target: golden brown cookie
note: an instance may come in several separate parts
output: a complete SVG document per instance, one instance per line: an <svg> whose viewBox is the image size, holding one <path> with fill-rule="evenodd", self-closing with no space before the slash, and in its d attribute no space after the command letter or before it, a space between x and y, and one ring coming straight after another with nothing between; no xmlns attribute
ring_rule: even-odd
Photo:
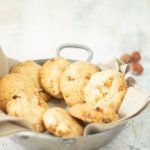
<svg viewBox="0 0 150 150"><path fill-rule="evenodd" d="M81 62L77 62L73 63L68 67L67 68L62 75L60 80L60 84L61 90L63 94L63 96L67 104L67 105L72 106L78 103L80 103L84 102L85 98L84 100L83 90L85 85L86 85L90 78L92 74L96 73L97 72L101 70L96 66L87 62L79 61Z"/></svg>
<svg viewBox="0 0 150 150"><path fill-rule="evenodd" d="M94 104L97 106L103 107L104 106L108 106L115 110L116 112L118 111L124 97L126 93L128 86L127 88L127 84L123 74L119 72L111 70L106 70L108 71L103 71L92 75L91 78L87 84L84 89L84 94L86 103L89 103Z"/></svg>
<svg viewBox="0 0 150 150"><path fill-rule="evenodd" d="M43 97L43 100L48 101L50 99L50 95L41 87L39 77L39 72L41 68L41 66L35 62L31 60L29 60L24 62L23 62L16 65L11 68L10 73L20 73L25 75L29 77L33 82L33 83L38 89L41 96L42 99Z"/></svg>
<svg viewBox="0 0 150 150"><path fill-rule="evenodd" d="M62 137L68 138L71 137L79 136L83 135L83 127L72 117L71 116L68 112L63 109L58 107L53 107L55 108L52 108L48 110L47 111L44 115L43 119L44 121L45 126L49 132L57 136Z"/></svg>
<svg viewBox="0 0 150 150"><path fill-rule="evenodd" d="M115 121L119 119L119 116L116 114L117 113L108 107L103 108L97 107L96 106L91 104L84 103L82 104L78 104L71 107L70 111L69 111L72 116L86 122L91 123L109 123L113 121Z"/></svg>
<svg viewBox="0 0 150 150"><path fill-rule="evenodd" d="M46 130L43 121L43 116L46 111L47 111L48 107L48 106L46 102L35 95L29 94L25 92L18 92L16 96L15 96L9 101L8 102L6 108L7 106L7 111L8 115L9 115L23 119L29 123L32 127L34 131L40 132L44 132Z"/></svg>
<svg viewBox="0 0 150 150"><path fill-rule="evenodd" d="M17 96L17 94L21 92L25 92L29 93L33 95L39 95L38 90L33 84L33 81L32 83L31 79L26 76L22 74L17 73L14 73L6 75L5 76L1 78L0 83L0 109L1 109L5 111L6 105L9 100L16 96Z"/></svg>
<svg viewBox="0 0 150 150"><path fill-rule="evenodd" d="M45 63L41 69L40 72L40 79L42 87L51 95L56 98L61 99L63 99L62 92L61 94L60 87L60 77L64 71L70 64L71 63L67 60L63 58L53 58L51 59L50 59L46 62Z"/></svg>

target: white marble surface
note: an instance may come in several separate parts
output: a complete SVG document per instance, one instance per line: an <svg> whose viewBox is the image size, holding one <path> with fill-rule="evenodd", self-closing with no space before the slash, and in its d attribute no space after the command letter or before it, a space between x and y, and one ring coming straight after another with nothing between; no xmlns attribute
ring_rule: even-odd
<svg viewBox="0 0 150 150"><path fill-rule="evenodd" d="M137 49L142 52L143 59L141 63L145 66L145 71L143 75L139 77L136 77L140 84L150 92L150 84L148 83L150 79L150 4L150 0L73 0L0 0L0 44L8 56L21 60L30 59L46 58L55 56L55 51L58 46L63 43L79 43L84 44L92 48L94 52L93 62L96 63L109 60L119 55L124 52L130 52ZM121 134L109 144L100 149L102 150L150 150L150 136L149 132L150 128L150 108L149 108L137 118L131 122ZM9 138L0 139L0 150L23 150L26 149L8 139ZM69 51L64 52L65 56L77 59L85 59L86 55L77 51Z"/></svg>

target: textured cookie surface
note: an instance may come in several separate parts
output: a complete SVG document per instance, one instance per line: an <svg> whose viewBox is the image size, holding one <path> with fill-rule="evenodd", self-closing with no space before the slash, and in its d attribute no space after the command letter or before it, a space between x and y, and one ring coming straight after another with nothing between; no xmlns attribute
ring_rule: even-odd
<svg viewBox="0 0 150 150"><path fill-rule="evenodd" d="M69 111L72 116L86 122L91 123L109 123L113 121L115 121L119 119L119 116L116 114L117 113L108 107L106 108L95 107L95 105L84 103L82 104L78 104L71 107L70 111Z"/></svg>
<svg viewBox="0 0 150 150"><path fill-rule="evenodd" d="M0 83L0 109L5 110L7 102L14 97L16 97L18 93L23 92L29 93L33 95L39 95L38 90L33 84L33 81L32 83L31 79L24 75L17 73L11 73L13 74L9 74L1 78Z"/></svg>
<svg viewBox="0 0 150 150"><path fill-rule="evenodd" d="M62 92L61 94L60 87L60 77L66 68L67 67L70 65L70 62L63 58L51 58L53 59L49 59L43 66L40 71L40 78L42 86L48 93L54 97L59 99L63 99Z"/></svg>
<svg viewBox="0 0 150 150"><path fill-rule="evenodd" d="M62 137L66 137L64 138L79 136L83 135L83 128L69 113L63 109L61 108L56 107L49 109L44 115L44 120L43 118L45 126L49 132L57 136Z"/></svg>
<svg viewBox="0 0 150 150"><path fill-rule="evenodd" d="M17 92L19 93L9 101L6 106L8 115L21 118L28 122L32 127L34 131L41 132L45 131L45 129L43 121L43 116L46 111L48 108L48 106L46 102L38 97L34 95L30 95L29 93L25 93L19 92L21 93Z"/></svg>
<svg viewBox="0 0 150 150"><path fill-rule="evenodd" d="M45 90L41 87L39 77L39 72L41 68L41 66L33 61L32 60L28 60L28 61L23 62L16 65L11 68L10 73L20 73L25 75L29 77L33 82L33 83L38 89L41 96L42 99L43 97L43 100L48 101L50 99L50 95L44 91Z"/></svg>
<svg viewBox="0 0 150 150"><path fill-rule="evenodd" d="M96 73L97 72L101 70L96 66L92 64L85 62L79 61L81 62L76 62L72 64L68 67L67 68L64 72L61 77L60 84L61 90L63 94L63 96L67 104L67 105L72 106L78 103L82 103L84 100L83 90L85 85L86 85L90 78L92 74Z"/></svg>
<svg viewBox="0 0 150 150"><path fill-rule="evenodd" d="M39 77L38 73L41 67L41 66L34 62L35 61L27 60L29 61L22 62L16 65L11 68L10 73L21 73L28 76L33 81L35 85L36 86L40 88Z"/></svg>
<svg viewBox="0 0 150 150"><path fill-rule="evenodd" d="M97 106L108 106L113 109L117 112L119 108L126 93L128 87L123 75L120 72L109 70L105 71L103 71L92 75L91 78L87 84L84 89L85 101L88 103L94 104Z"/></svg>

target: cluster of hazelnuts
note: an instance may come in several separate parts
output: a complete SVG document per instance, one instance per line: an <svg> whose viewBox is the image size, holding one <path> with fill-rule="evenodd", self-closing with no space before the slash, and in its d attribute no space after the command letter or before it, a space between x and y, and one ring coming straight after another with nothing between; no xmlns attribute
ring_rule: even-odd
<svg viewBox="0 0 150 150"><path fill-rule="evenodd" d="M141 60L141 56L140 52L136 51L133 51L131 55L127 54L122 55L120 58L125 64L131 64L131 72L136 75L139 75L143 73L144 69L143 66L138 62Z"/></svg>

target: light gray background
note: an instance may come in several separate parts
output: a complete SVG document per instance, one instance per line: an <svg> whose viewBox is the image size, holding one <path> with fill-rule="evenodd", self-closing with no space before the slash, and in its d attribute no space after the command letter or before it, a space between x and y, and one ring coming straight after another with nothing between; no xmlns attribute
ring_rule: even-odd
<svg viewBox="0 0 150 150"><path fill-rule="evenodd" d="M136 77L139 82L145 89L150 91L150 86L149 82L150 78L150 7L150 0L0 0L0 44L7 55L16 59L22 60L29 59L34 59L54 57L57 47L64 43L79 43L84 44L92 48L94 52L93 62L96 63L107 61L125 52L131 53L134 50L140 50L144 59L140 62L145 66L145 71L142 76ZM103 148L102 150L150 150L150 108L136 119L130 122L129 126L111 143ZM22 146L14 143L7 138L5 138L0 140L0 150L23 150ZM86 59L86 54L79 51L66 50L62 55L76 59Z"/></svg>

